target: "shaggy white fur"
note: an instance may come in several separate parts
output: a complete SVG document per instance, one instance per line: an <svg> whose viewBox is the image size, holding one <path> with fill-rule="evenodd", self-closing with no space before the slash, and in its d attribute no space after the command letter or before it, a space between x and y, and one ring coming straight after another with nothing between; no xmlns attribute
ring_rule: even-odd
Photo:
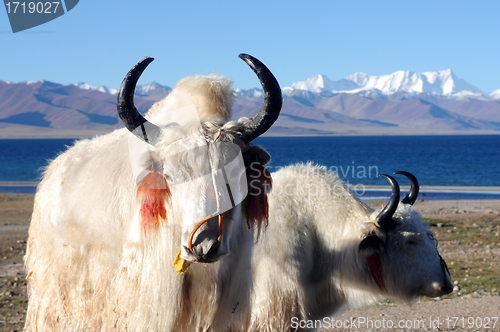
<svg viewBox="0 0 500 332"><path fill-rule="evenodd" d="M130 133L124 128L106 135L78 142L50 163L37 190L25 259L28 283L29 300L25 331L222 331L230 322L235 326L243 326L251 288L251 264L252 230L248 228L245 221L246 215L239 205L224 214L223 243L216 249L223 251L219 260L209 264L194 263L183 275L176 275L172 263L181 245L183 231L177 214L194 208L189 201L201 192L187 192L182 195L173 195L166 208L167 215L150 238L140 238L139 206L137 188L131 167L127 144ZM166 112L191 104L195 105L202 120L202 131L187 126L172 131L157 144L158 154L163 163L165 175L187 174L194 178L201 174L204 162L192 154L171 164L167 161L169 153L168 147L176 133L185 138L186 147L200 143L206 145L208 140L212 157L218 153L218 145L209 142L220 136L219 141L231 142L240 146L245 160L257 160L264 164L269 160L269 155L263 150L251 144L245 144L232 135L241 126L240 122L228 122L232 100L231 82L219 76L184 78L168 97L154 105L146 117L161 125Z"/></svg>
<svg viewBox="0 0 500 332"><path fill-rule="evenodd" d="M164 119L169 116L169 112L177 110L190 105L195 105L200 119L227 121L231 118L231 114L233 99L232 81L223 77L213 74L205 76L194 76L185 78L180 80L172 91L167 97L153 105L146 115L148 119L159 124L166 124Z"/></svg>
<svg viewBox="0 0 500 332"><path fill-rule="evenodd" d="M393 218L398 222L397 229L390 231L379 230L375 225L378 213L356 198L336 175L319 166L297 164L273 173L273 190L269 197L269 225L261 240L255 245L252 261L254 280L254 291L252 297L250 331L294 331L298 320L314 320L329 316L348 306L357 306L388 296L408 301L422 295L439 296L446 284L451 285L450 277L441 265L432 234L410 205L400 204ZM374 280L368 268L366 256L374 253L360 251L360 243L365 236L376 233L385 244L385 250L379 249L381 269L386 291L381 290Z"/></svg>

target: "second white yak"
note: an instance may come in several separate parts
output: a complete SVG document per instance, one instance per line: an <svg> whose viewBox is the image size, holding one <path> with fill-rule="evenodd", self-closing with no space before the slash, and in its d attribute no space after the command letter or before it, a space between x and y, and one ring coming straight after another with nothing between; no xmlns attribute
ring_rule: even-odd
<svg viewBox="0 0 500 332"><path fill-rule="evenodd" d="M250 331L315 331L306 323L331 316L349 306L358 306L385 297L389 297L409 302L420 296L435 297L450 293L453 287L447 267L437 250L437 243L433 234L412 206L418 196L418 182L414 176L406 172L396 172L408 177L412 183L409 195L400 203L399 185L391 176L382 175L392 183L391 201L380 211L375 211L353 195L336 174L318 166L298 164L273 173L273 189L269 197L269 225L255 246L252 260L254 283Z"/></svg>

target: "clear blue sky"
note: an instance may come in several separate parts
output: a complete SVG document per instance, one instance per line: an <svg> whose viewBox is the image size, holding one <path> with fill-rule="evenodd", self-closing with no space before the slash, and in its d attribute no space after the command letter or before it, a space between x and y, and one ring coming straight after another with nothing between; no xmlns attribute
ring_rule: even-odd
<svg viewBox="0 0 500 332"><path fill-rule="evenodd" d="M452 69L456 75L487 93L500 88L500 1L401 1L271 1L177 1L81 0L74 9L57 19L24 32L12 34L5 9L0 9L0 80L15 82L45 80L66 84L82 81L96 86L101 85L117 88L127 71L144 56L156 57L138 84L155 81L172 87L179 78L194 74L221 73L233 79L235 87L246 89L259 86L255 76L237 56L242 51L260 58L273 71L282 87L318 74L324 74L335 80L357 72L365 72L370 75L381 75L400 70L419 72Z"/></svg>

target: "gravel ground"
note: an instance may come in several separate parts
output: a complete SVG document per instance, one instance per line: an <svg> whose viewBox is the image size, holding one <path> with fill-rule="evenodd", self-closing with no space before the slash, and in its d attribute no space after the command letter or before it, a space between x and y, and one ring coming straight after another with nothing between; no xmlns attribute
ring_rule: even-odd
<svg viewBox="0 0 500 332"><path fill-rule="evenodd" d="M326 321L334 327L323 326L319 331L419 331L424 330L447 331L500 331L500 324L495 317L500 317L500 297L496 290L500 290L500 276L496 276L496 287L494 291L489 289L483 292L441 300L427 300L409 305L388 301L372 306L346 311ZM27 304L26 283L22 260L25 253L29 222L32 211L33 195L9 194L0 194L0 331L22 331ZM415 208L419 210L424 217L439 221L460 220L473 223L477 220L487 219L489 223L496 225L490 232L498 232L500 225L500 201L427 201L415 203ZM500 259L500 247L498 239L495 244L479 243L469 246L461 245L440 250L446 261L460 260L487 260L497 267ZM374 207L383 206L384 202L372 201L368 203ZM397 328L401 323L404 328ZM471 276L476 271L471 271Z"/></svg>
<svg viewBox="0 0 500 332"><path fill-rule="evenodd" d="M419 302L409 305L398 303L386 303L377 306L346 311L328 321L329 325L325 325L317 331L323 332L332 331L421 331L425 330L444 331L500 331L500 296L483 296L476 298L462 298ZM335 327L336 323L339 328Z"/></svg>

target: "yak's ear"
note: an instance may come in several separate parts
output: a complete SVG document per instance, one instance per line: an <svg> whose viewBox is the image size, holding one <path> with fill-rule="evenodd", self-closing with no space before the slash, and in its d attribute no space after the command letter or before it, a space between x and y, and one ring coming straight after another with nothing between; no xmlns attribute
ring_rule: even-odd
<svg viewBox="0 0 500 332"><path fill-rule="evenodd" d="M385 243L380 237L375 234L371 234L364 238L361 242L359 246L359 251L366 255L370 255L377 254L384 252L386 247Z"/></svg>
<svg viewBox="0 0 500 332"><path fill-rule="evenodd" d="M244 162L247 169L254 163L265 165L269 162L271 158L269 154L269 153L260 147L252 145L248 146L246 146L242 148L242 153Z"/></svg>

